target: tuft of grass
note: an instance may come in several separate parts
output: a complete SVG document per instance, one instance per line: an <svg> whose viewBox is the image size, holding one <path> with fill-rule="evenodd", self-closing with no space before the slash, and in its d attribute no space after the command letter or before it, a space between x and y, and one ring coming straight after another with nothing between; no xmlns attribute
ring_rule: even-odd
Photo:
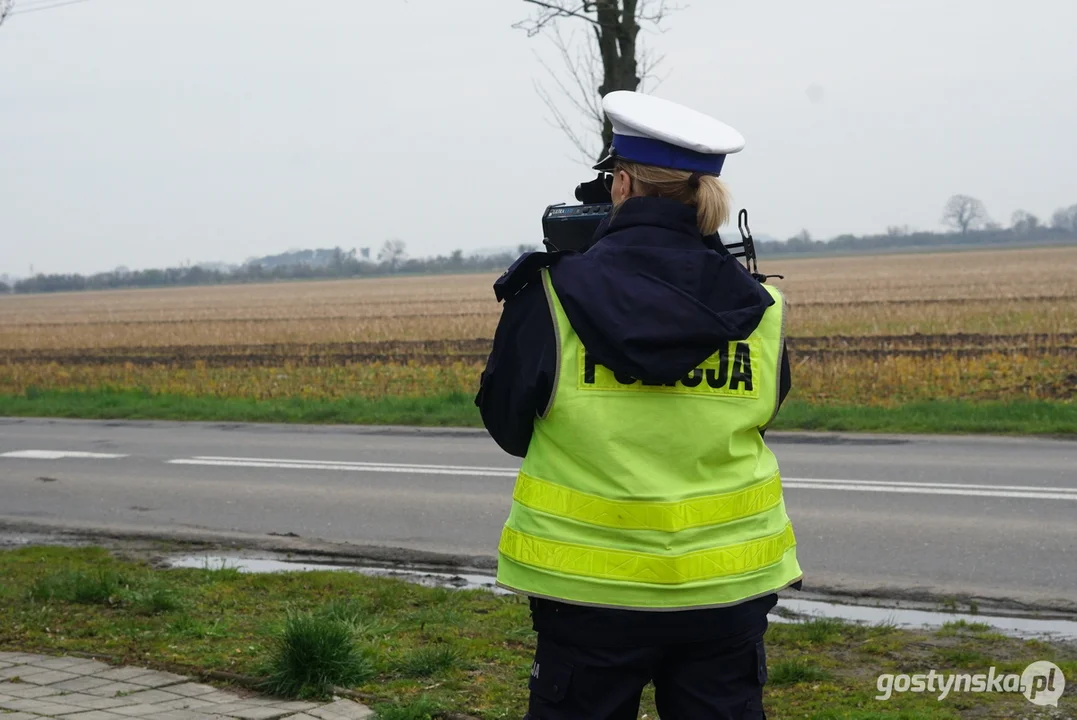
<svg viewBox="0 0 1077 720"><path fill-rule="evenodd" d="M289 612L282 630L272 641L262 688L271 694L292 698L324 698L330 695L334 686L347 687L358 685L373 677L376 672L370 658L359 649L350 625L339 621L307 613Z"/></svg>
<svg viewBox="0 0 1077 720"><path fill-rule="evenodd" d="M880 621L869 628L869 635L874 636L884 636L896 632L897 628L897 624L895 620L891 618L887 618L887 619Z"/></svg>
<svg viewBox="0 0 1077 720"><path fill-rule="evenodd" d="M769 669L768 678L768 683L779 686L826 680L830 678L830 674L802 658L789 659L776 663Z"/></svg>
<svg viewBox="0 0 1077 720"><path fill-rule="evenodd" d="M372 588L370 592L361 598L359 606L363 608L370 615L381 615L393 612L403 608L408 602L413 589L405 581L397 579L388 579Z"/></svg>
<svg viewBox="0 0 1077 720"><path fill-rule="evenodd" d="M222 560L218 565L213 564L208 558L203 562L203 566L200 570L201 575L204 580L209 583L222 582L233 582L239 580L242 576L242 572L237 566L229 565L226 560Z"/></svg>
<svg viewBox="0 0 1077 720"><path fill-rule="evenodd" d="M127 600L136 612L147 615L154 615L181 610L184 606L183 600L179 594L174 588L161 584L156 584L144 589L135 590L129 593Z"/></svg>
<svg viewBox="0 0 1077 720"><path fill-rule="evenodd" d="M862 629L851 625L840 619L819 617L797 623L782 626L782 635L800 643L818 645L829 643L839 639L850 633L863 633Z"/></svg>
<svg viewBox="0 0 1077 720"><path fill-rule="evenodd" d="M456 647L446 644L419 647L406 654L397 664L398 671L406 677L423 678L431 676L449 669L461 661L461 653Z"/></svg>
<svg viewBox="0 0 1077 720"><path fill-rule="evenodd" d="M945 718L951 718L956 716L947 708L922 711L902 711L897 713L874 710L825 710L811 715L808 720L941 720Z"/></svg>
<svg viewBox="0 0 1077 720"><path fill-rule="evenodd" d="M433 720L441 712L441 708L435 702L424 696L412 702L405 704L392 704L378 705L373 708L379 720Z"/></svg>
<svg viewBox="0 0 1077 720"><path fill-rule="evenodd" d="M56 602L87 605L122 606L129 608L137 614L154 615L176 611L184 608L183 600L178 591L166 583L139 575L130 577L107 568L98 568L91 571L63 570L37 579L29 589L28 596L32 600L44 603Z"/></svg>
<svg viewBox="0 0 1077 720"><path fill-rule="evenodd" d="M106 605L114 603L127 584L126 578L114 571L106 569L99 569L93 572L86 572L65 570L38 579L31 588L29 594L31 599L42 602L62 602L89 605Z"/></svg>
<svg viewBox="0 0 1077 720"><path fill-rule="evenodd" d="M324 617L353 625L362 624L369 621L374 615L370 612L367 604L360 599L350 598L335 599L326 604L320 612Z"/></svg>
<svg viewBox="0 0 1077 720"><path fill-rule="evenodd" d="M365 639L371 639L391 633L399 628L399 623L387 622L381 614L372 612L370 603L363 600L351 598L333 600L323 607L319 614L326 618L344 623L351 628L356 638Z"/></svg>
<svg viewBox="0 0 1077 720"><path fill-rule="evenodd" d="M184 614L172 621L166 628L167 633L175 638L194 639L200 639L224 637L226 633L219 627L221 618L215 618L212 624L207 624L188 615Z"/></svg>
<svg viewBox="0 0 1077 720"><path fill-rule="evenodd" d="M946 667L957 667L964 668L977 667L981 666L985 667L992 664L993 660L982 653L976 651L960 648L940 648L935 651L935 654Z"/></svg>
<svg viewBox="0 0 1077 720"><path fill-rule="evenodd" d="M940 637L951 637L969 633L976 634L981 634L991 632L992 630L991 626L985 623L970 623L962 619L961 620L944 623L940 629L935 634Z"/></svg>

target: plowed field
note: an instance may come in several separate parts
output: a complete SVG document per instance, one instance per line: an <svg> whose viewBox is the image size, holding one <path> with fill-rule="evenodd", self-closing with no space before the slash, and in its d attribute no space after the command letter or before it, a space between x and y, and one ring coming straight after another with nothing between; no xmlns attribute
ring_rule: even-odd
<svg viewBox="0 0 1077 720"><path fill-rule="evenodd" d="M490 287L496 275L470 275L0 297L0 392L22 392L30 388L140 388L170 393L265 397L325 397L439 394L450 391L474 392L500 312ZM796 396L810 401L887 405L932 398L1073 400L1077 395L1077 248L764 261L762 270L786 276L773 281L789 299L789 345Z"/></svg>

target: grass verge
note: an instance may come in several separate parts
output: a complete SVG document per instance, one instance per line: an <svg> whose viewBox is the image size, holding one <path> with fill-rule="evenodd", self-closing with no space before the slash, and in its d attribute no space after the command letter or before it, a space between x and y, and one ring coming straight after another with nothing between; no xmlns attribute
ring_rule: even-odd
<svg viewBox="0 0 1077 720"><path fill-rule="evenodd" d="M421 720L454 711L484 718L522 717L534 644L526 600L483 592L426 588L400 581L342 572L302 572L266 575L241 574L233 569L156 569L146 564L121 560L95 548L28 547L0 552L0 650L102 653L124 662L165 669L201 668L262 677L266 686L288 695L317 696L329 685L340 684L367 695L384 720ZM953 693L942 700L930 693L904 693L876 701L879 673L958 672L1020 672L1033 660L1051 660L1060 666L1073 687L1077 674L1077 650L1058 645L1007 638L981 625L956 623L933 633L900 631L890 626L856 626L828 619L794 624L772 624L767 637L771 680L765 692L768 717L818 720L1014 718L1034 710L1021 695L1012 693ZM1072 689L1061 699L1060 711L1077 711L1077 694ZM148 604L139 599L150 593L164 593L172 602ZM655 718L653 692L645 693L643 711Z"/></svg>
<svg viewBox="0 0 1077 720"><path fill-rule="evenodd" d="M297 398L271 399L171 395L129 390L31 390L18 394L0 394L0 416L29 416L98 419L141 419L205 421L448 426L482 426L472 396L460 393L426 397L389 397L370 399L356 396L344 399L322 400Z"/></svg>
<svg viewBox="0 0 1077 720"><path fill-rule="evenodd" d="M137 391L85 390L33 390L18 394L0 394L0 416L26 416L98 419L145 419L201 421L261 422L481 427L481 420L471 394L459 393L425 397L386 397L375 399L357 397L329 400L294 398L266 400L209 396L180 396ZM1077 403L1040 400L1013 402L972 402L949 400L911 403L893 407L871 407L811 404L791 398L784 405L772 429L779 430L954 434L975 433L1039 435L1077 435Z"/></svg>

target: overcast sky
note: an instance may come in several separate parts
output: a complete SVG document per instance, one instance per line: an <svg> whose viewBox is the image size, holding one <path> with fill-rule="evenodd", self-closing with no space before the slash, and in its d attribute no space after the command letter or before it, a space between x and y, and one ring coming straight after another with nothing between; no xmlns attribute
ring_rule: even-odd
<svg viewBox="0 0 1077 720"><path fill-rule="evenodd" d="M550 202L571 201L575 184L593 176L558 129L532 86L544 73L535 53L550 57L550 43L511 27L531 12L521 0L94 0L54 10L12 16L0 31L0 273L95 271L209 261L239 262L251 256L307 247L377 247L389 236L404 239L412 256L540 242L540 213ZM749 208L756 233L786 238L806 227L816 238L883 231L889 224L936 230L946 198L959 191L982 199L993 219L1005 224L1018 207L1047 218L1057 208L1077 203L1077 3L1073 0L769 0L692 0L645 42L665 57L656 94L708 112L742 131L747 148L727 161L724 174L739 207Z"/></svg>

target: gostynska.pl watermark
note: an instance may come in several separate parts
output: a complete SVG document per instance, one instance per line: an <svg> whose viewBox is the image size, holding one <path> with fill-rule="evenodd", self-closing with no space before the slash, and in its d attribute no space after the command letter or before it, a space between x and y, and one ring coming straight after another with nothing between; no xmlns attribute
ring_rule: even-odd
<svg viewBox="0 0 1077 720"><path fill-rule="evenodd" d="M934 669L925 674L882 674L877 678L878 700L888 700L896 693L937 693L940 702L953 693L966 692L980 693L989 692L1004 692L1021 693L1032 703L1039 706L1056 705L1065 688L1065 677L1058 666L1048 661L1037 661L1027 666L1021 674L1009 673L1000 673L992 666L986 674L937 673Z"/></svg>

